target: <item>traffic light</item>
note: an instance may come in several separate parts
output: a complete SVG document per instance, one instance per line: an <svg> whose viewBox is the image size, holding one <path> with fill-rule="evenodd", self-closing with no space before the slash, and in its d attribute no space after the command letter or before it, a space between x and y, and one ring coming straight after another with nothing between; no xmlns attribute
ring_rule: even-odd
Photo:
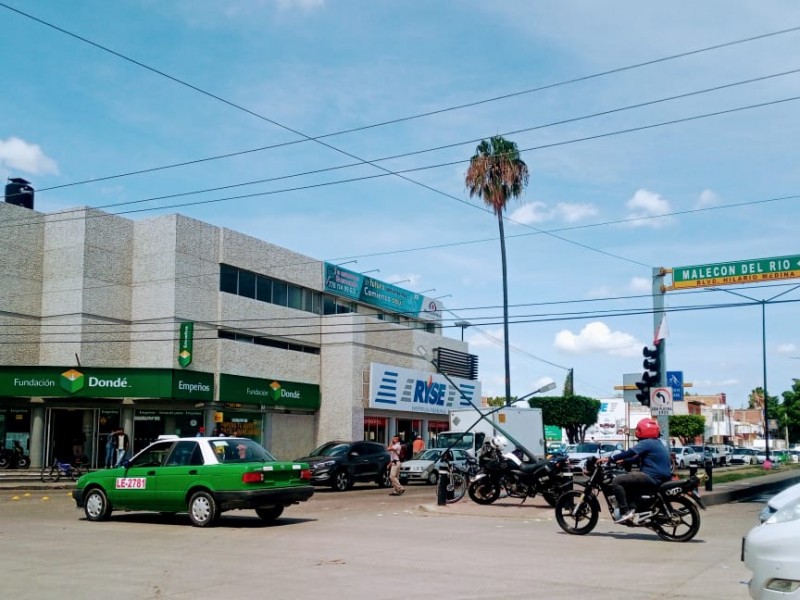
<svg viewBox="0 0 800 600"><path fill-rule="evenodd" d="M636 382L636 386L639 390L635 398L644 406L650 406L650 391L651 387L656 386L661 382L661 355L659 343L654 347L644 346L642 353L644 357L643 366L645 370L642 375L641 380Z"/></svg>

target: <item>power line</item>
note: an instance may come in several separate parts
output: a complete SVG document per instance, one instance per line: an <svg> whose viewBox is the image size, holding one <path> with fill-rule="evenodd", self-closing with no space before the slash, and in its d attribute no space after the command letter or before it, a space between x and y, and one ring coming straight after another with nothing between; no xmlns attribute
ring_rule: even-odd
<svg viewBox="0 0 800 600"><path fill-rule="evenodd" d="M800 26L766 33L683 52L590 74L488 98L357 127L314 136L308 136L283 125L168 74L70 31L1 2L0 6L45 26L55 30L173 81L205 95L299 135L305 139L287 142L171 164L95 178L40 189L39 192L92 183L190 165L313 141L363 131L473 107L599 78L674 60L777 36L800 31ZM371 164L368 160L357 164Z"/></svg>
<svg viewBox="0 0 800 600"><path fill-rule="evenodd" d="M195 91L297 135L308 141L312 141L336 152L370 165L388 175L393 175L416 185L473 207L471 203L466 203L461 199L405 176L405 171L392 171L381 166L375 162L367 160L279 122L176 77L93 41L3 3L0 3L5 8L88 44L112 55ZM605 73L618 72L673 59L679 56L685 56L777 35L800 29L800 26L757 36L752 36L743 40L728 42L703 49L695 50L668 57L657 59L636 65L612 70ZM556 235L542 232L564 242L617 259L643 266L649 265ZM601 74L578 78L568 81L572 83L601 76ZM522 225L538 231L543 231L526 224ZM597 139L605 136L592 136L586 139ZM556 85L540 87L546 89Z"/></svg>

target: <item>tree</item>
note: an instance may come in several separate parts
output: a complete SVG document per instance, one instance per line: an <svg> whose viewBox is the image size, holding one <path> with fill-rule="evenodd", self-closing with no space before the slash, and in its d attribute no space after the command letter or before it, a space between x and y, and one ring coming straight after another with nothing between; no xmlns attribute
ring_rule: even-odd
<svg viewBox="0 0 800 600"><path fill-rule="evenodd" d="M567 434L570 444L583 442L587 428L597 422L601 405L600 401L589 397L572 395L568 397L560 396L554 396L537 397L530 400L531 407L542 409L543 424L557 426L563 428Z"/></svg>
<svg viewBox="0 0 800 600"><path fill-rule="evenodd" d="M471 159L465 178L465 184L468 189L470 197L477 196L483 200L485 204L491 208L497 217L500 237L503 292L504 354L505 358L505 400L508 405L511 401L510 382L510 363L508 321L508 296L506 251L504 233L503 214L510 199L520 197L528 181L529 173L527 165L521 159L516 143L507 140L501 136L494 136L488 141L484 140L476 147L476 152Z"/></svg>
<svg viewBox="0 0 800 600"><path fill-rule="evenodd" d="M695 437L704 436L705 428L705 417L698 415L671 415L669 418L669 431L671 435L680 439L682 445L687 445L693 443Z"/></svg>
<svg viewBox="0 0 800 600"><path fill-rule="evenodd" d="M563 396L566 397L574 395L574 373L572 368L570 368L566 377L563 390Z"/></svg>
<svg viewBox="0 0 800 600"><path fill-rule="evenodd" d="M779 416L781 427L785 427L788 431L789 443L795 443L800 441L800 379L794 378L792 385L792 390L782 392L783 402L780 407Z"/></svg>

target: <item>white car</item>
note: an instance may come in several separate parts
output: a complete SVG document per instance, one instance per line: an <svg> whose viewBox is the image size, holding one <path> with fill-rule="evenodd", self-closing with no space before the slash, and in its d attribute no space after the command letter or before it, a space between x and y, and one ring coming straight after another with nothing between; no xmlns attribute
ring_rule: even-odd
<svg viewBox="0 0 800 600"><path fill-rule="evenodd" d="M702 455L698 455L694 448L687 446L675 446L672 450L675 456L675 462L679 468L683 469L689 467L692 462L698 467L702 467L704 459Z"/></svg>
<svg viewBox="0 0 800 600"><path fill-rule="evenodd" d="M752 465L757 463L756 459L757 451L751 448L734 448L731 458L731 464L739 464Z"/></svg>
<svg viewBox="0 0 800 600"><path fill-rule="evenodd" d="M798 483L773 496L768 502L760 514L760 522L764 523L783 506L788 503L796 500L800 500L800 483Z"/></svg>
<svg viewBox="0 0 800 600"><path fill-rule="evenodd" d="M431 448L423 452L417 457L413 459L405 461L401 464L398 476L400 482L404 485L409 482L424 482L433 485L438 482L439 470L441 463L440 459L442 454L447 448ZM468 454L464 449L451 449L453 456L453 464L459 468L463 469L467 469Z"/></svg>
<svg viewBox="0 0 800 600"><path fill-rule="evenodd" d="M614 452L621 449L621 445L609 443L585 442L578 444L574 452L568 452L570 466L572 471L582 471L587 458L592 457L597 457L597 458L609 456Z"/></svg>
<svg viewBox="0 0 800 600"><path fill-rule="evenodd" d="M757 600L777 599L786 600L800 600L800 522L800 498L796 498L784 504L762 524L750 530L744 541L742 556L746 566L753 574L748 585L750 596Z"/></svg>

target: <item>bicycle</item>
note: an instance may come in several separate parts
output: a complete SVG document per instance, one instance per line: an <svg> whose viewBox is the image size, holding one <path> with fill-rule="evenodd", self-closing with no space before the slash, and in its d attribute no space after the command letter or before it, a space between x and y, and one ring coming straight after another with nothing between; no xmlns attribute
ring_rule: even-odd
<svg viewBox="0 0 800 600"><path fill-rule="evenodd" d="M466 493L469 486L470 479L477 467L477 463L473 460L468 459L468 469L461 468L448 459L449 457L443 455L441 463L442 470L446 471L448 477L445 494L446 503L455 503L462 499Z"/></svg>
<svg viewBox="0 0 800 600"><path fill-rule="evenodd" d="M40 475L41 482L57 482L62 476L69 477L72 481L76 481L82 475L88 473L88 469L85 462L81 460L77 460L72 463L64 462L55 459L51 465L45 465L42 469Z"/></svg>

